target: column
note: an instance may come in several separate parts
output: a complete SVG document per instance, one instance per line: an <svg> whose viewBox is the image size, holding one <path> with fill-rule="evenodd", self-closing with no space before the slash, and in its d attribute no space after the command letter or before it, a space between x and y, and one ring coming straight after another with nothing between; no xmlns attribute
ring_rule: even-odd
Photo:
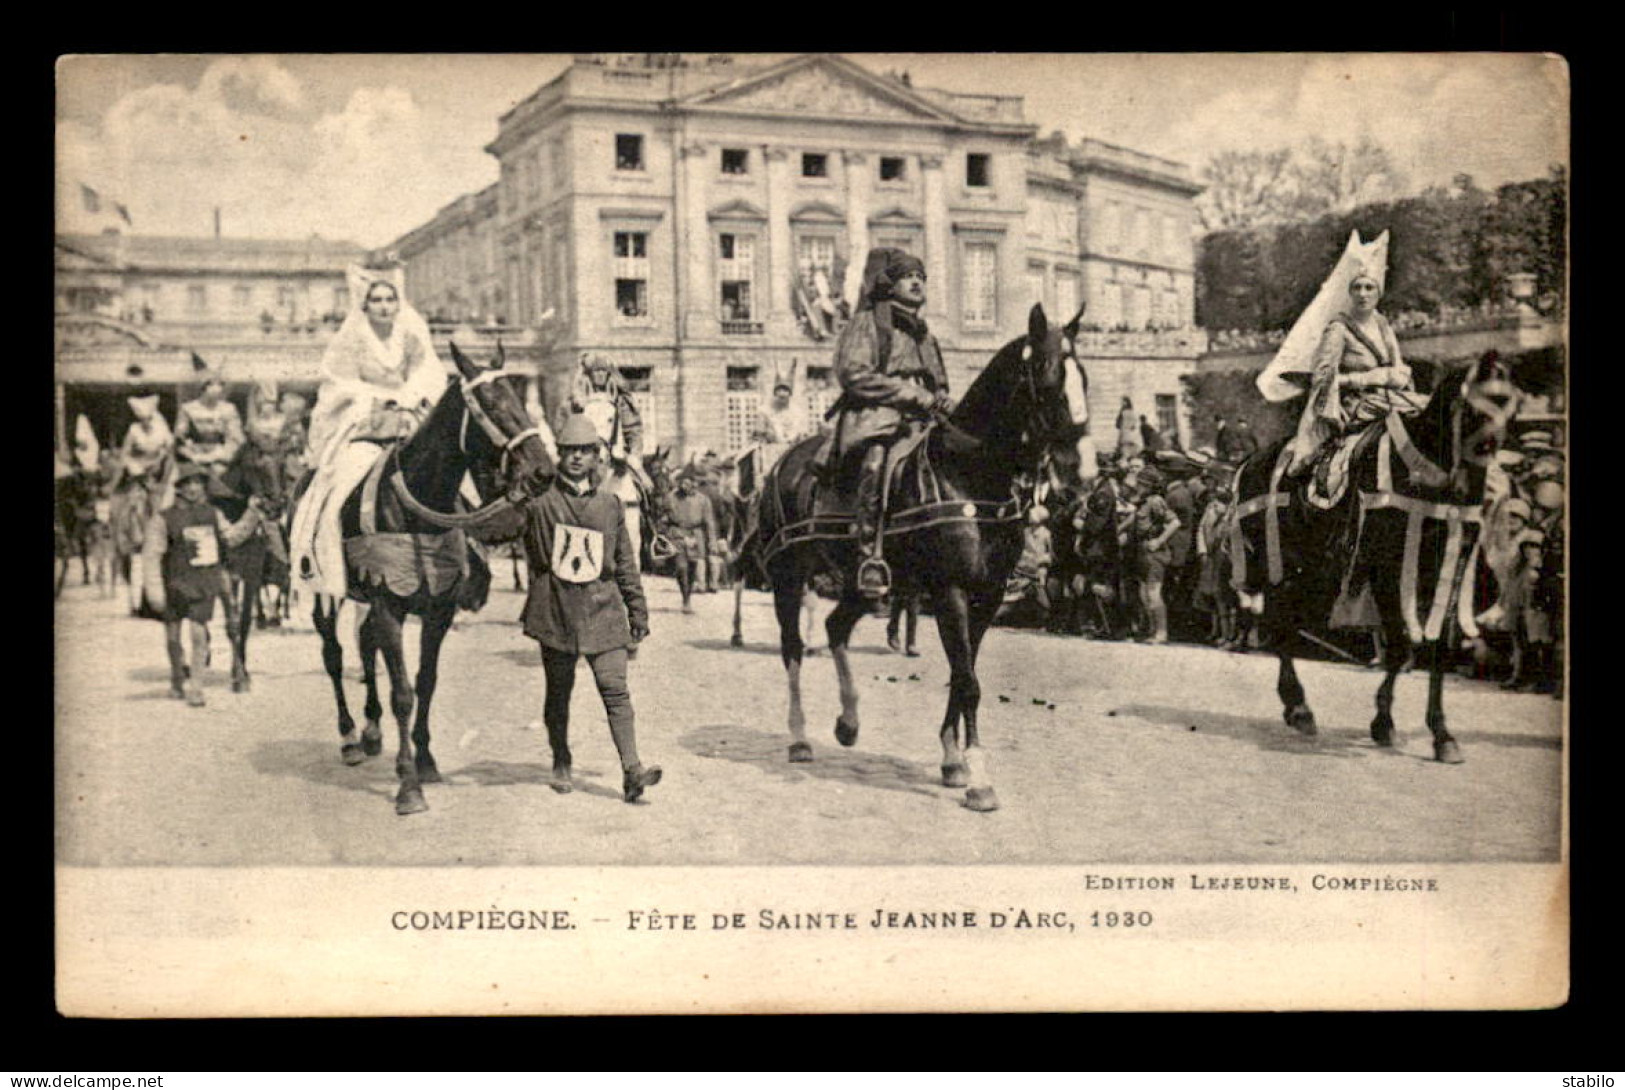
<svg viewBox="0 0 1625 1090"><path fill-rule="evenodd" d="M863 269L870 247L868 228L868 200L870 192L869 176L866 167L869 158L861 152L848 151L843 153L845 173L847 227L849 244L849 257L841 290L850 307L856 307L861 289Z"/></svg>
<svg viewBox="0 0 1625 1090"><path fill-rule="evenodd" d="M769 147L764 150L768 182L767 195L769 270L769 300L764 310L771 334L780 339L796 336L796 327L792 304L793 294L794 258L789 220L790 187L788 153L786 149Z"/></svg>
<svg viewBox="0 0 1625 1090"><path fill-rule="evenodd" d="M679 316L680 326L677 334L685 341L696 338L709 339L717 332L714 287L710 273L711 234L706 216L708 147L696 142L685 142L680 149L684 179L683 205L675 209L674 242L679 248L679 262L685 283L679 296L683 299L684 313Z"/></svg>
<svg viewBox="0 0 1625 1090"><path fill-rule="evenodd" d="M951 286L948 274L948 258L951 240L943 157L938 155L921 156L925 202L924 212L925 258L929 286L926 313L929 319L944 319L951 313Z"/></svg>

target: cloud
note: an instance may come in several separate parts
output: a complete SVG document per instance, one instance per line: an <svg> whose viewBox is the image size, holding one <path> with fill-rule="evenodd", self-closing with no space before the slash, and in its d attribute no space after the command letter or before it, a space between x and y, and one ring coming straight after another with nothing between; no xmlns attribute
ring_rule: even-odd
<svg viewBox="0 0 1625 1090"><path fill-rule="evenodd" d="M312 233L379 246L428 217L448 198L426 153L421 113L411 93L397 86L355 88L341 109L320 113L298 79L272 57L230 57L212 62L193 87L162 83L141 87L120 98L95 126L70 121L58 126L59 222L65 230L97 230L108 221L85 216L77 191L80 182L130 207L136 230L144 234L202 235L213 230L213 209L221 207L227 234L258 237L303 237Z"/></svg>

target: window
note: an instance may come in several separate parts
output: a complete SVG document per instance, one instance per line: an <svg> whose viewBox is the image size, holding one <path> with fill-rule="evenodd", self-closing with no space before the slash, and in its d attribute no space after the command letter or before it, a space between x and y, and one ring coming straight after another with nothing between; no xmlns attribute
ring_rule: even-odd
<svg viewBox="0 0 1625 1090"><path fill-rule="evenodd" d="M617 134L615 138L616 160L616 169L624 171L644 171L643 150L643 136L635 134Z"/></svg>
<svg viewBox="0 0 1625 1090"><path fill-rule="evenodd" d="M879 162L879 177L882 182L894 182L906 180L906 159L899 157L882 157Z"/></svg>
<svg viewBox="0 0 1625 1090"><path fill-rule="evenodd" d="M1134 215L1134 229L1133 242L1135 255L1143 257L1149 256L1151 251L1151 213L1146 209L1136 209Z"/></svg>
<svg viewBox="0 0 1625 1090"><path fill-rule="evenodd" d="M1150 287L1142 284L1133 287L1128 300L1129 312L1127 316L1127 324L1131 330L1141 330L1147 328L1151 315L1152 293Z"/></svg>
<svg viewBox="0 0 1625 1090"><path fill-rule="evenodd" d="M1177 396L1169 394L1156 394L1155 399L1155 407L1158 431L1167 439L1178 439Z"/></svg>
<svg viewBox="0 0 1625 1090"><path fill-rule="evenodd" d="M1165 214L1163 218L1163 253L1166 258L1172 261L1177 261L1181 255L1179 224L1179 218L1172 214Z"/></svg>
<svg viewBox="0 0 1625 1090"><path fill-rule="evenodd" d="M648 285L647 234L643 232L615 232L614 237L614 249L615 303L618 314L624 318L640 318L648 316Z"/></svg>
<svg viewBox="0 0 1625 1090"><path fill-rule="evenodd" d="M825 421L825 414L839 395L839 390L832 373L832 369L827 366L809 366L806 373L805 382L809 421L817 424Z"/></svg>
<svg viewBox="0 0 1625 1090"><path fill-rule="evenodd" d="M1125 210L1121 202L1111 201L1106 204L1103 217L1102 248L1110 252L1121 252L1126 246Z"/></svg>
<svg viewBox="0 0 1625 1090"><path fill-rule="evenodd" d="M193 312L201 312L207 310L207 290L205 285L190 285L188 289L188 309ZM281 289L286 292L291 289Z"/></svg>
<svg viewBox="0 0 1625 1090"><path fill-rule="evenodd" d="M620 375L631 400L639 415L642 427L642 439L643 451L652 452L659 443L657 430L650 369L646 367L621 367Z"/></svg>
<svg viewBox="0 0 1625 1090"><path fill-rule="evenodd" d="M244 285L235 285L232 291L232 307L238 313L244 313L250 311L252 307L252 290L250 286Z"/></svg>
<svg viewBox="0 0 1625 1090"><path fill-rule="evenodd" d="M726 322L752 322L752 292L754 276L754 238L730 233L720 234L719 274L721 319L725 324L724 331L728 331Z"/></svg>
<svg viewBox="0 0 1625 1090"><path fill-rule="evenodd" d="M727 367L727 386L725 408L725 440L727 453L738 453L749 447L760 416L760 396L758 390L758 367Z"/></svg>
<svg viewBox="0 0 1625 1090"><path fill-rule="evenodd" d="M1096 323L1104 329L1112 330L1123 324L1124 318L1122 285L1117 282L1107 282L1101 286Z"/></svg>
<svg viewBox="0 0 1625 1090"><path fill-rule="evenodd" d="M803 153L802 158L802 176L809 178L824 178L828 176L828 155L823 153Z"/></svg>
<svg viewBox="0 0 1625 1090"><path fill-rule="evenodd" d="M968 153L966 160L966 186L971 187L984 188L990 186L990 155L983 153Z"/></svg>
<svg viewBox="0 0 1625 1090"><path fill-rule="evenodd" d="M967 243L964 250L962 294L962 319L965 326L988 327L996 324L996 247L990 243Z"/></svg>
<svg viewBox="0 0 1625 1090"><path fill-rule="evenodd" d="M1029 266L1027 273L1027 298L1022 301L1024 307L1030 308L1033 303L1043 303L1045 296L1045 279L1043 266Z"/></svg>
<svg viewBox="0 0 1625 1090"><path fill-rule="evenodd" d="M748 173L748 151L744 149L723 148L721 152L721 173L729 175L744 175Z"/></svg>
<svg viewBox="0 0 1625 1090"><path fill-rule="evenodd" d="M1184 324L1180 312L1180 302L1177 290L1173 289L1165 289L1161 294L1161 303L1158 321L1160 327L1164 329L1175 329L1182 328Z"/></svg>
<svg viewBox="0 0 1625 1090"><path fill-rule="evenodd" d="M1056 318L1060 321L1069 321L1078 312L1078 276L1074 273L1056 271Z"/></svg>

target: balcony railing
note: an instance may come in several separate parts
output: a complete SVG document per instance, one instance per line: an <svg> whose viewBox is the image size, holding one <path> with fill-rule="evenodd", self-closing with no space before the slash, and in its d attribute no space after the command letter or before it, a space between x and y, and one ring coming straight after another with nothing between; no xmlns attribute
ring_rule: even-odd
<svg viewBox="0 0 1625 1090"><path fill-rule="evenodd" d="M1195 328L1170 330L1081 331L1075 339L1077 351L1085 357L1119 357L1170 358L1193 357L1208 351L1208 339L1205 331Z"/></svg>
<svg viewBox="0 0 1625 1090"><path fill-rule="evenodd" d="M760 321L740 320L722 320L720 324L723 335L758 335L765 332L765 323Z"/></svg>

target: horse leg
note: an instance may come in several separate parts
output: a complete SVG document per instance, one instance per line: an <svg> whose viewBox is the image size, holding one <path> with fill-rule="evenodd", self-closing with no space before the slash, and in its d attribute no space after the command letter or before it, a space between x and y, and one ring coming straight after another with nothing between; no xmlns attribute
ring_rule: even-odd
<svg viewBox="0 0 1625 1090"><path fill-rule="evenodd" d="M951 587L938 601L937 622L940 637L951 667L948 704L938 733L943 752L941 769L943 785L949 787L966 787L969 783L969 772L959 734L963 711L963 695L962 678L970 653L969 611L965 591L959 587Z"/></svg>
<svg viewBox="0 0 1625 1090"><path fill-rule="evenodd" d="M805 647L799 628L799 615L801 594L797 572L797 586L790 587L775 579L774 606L780 632L781 655L787 674L789 699L788 726L793 740L789 750L789 760L794 763L810 762L813 758L812 748L806 737L806 724L801 691L801 671Z"/></svg>
<svg viewBox="0 0 1625 1090"><path fill-rule="evenodd" d="M1449 654L1449 634L1452 627L1447 624L1445 634L1429 646L1429 684L1426 723L1433 737L1436 760L1452 765L1463 763L1465 759L1458 744L1447 729L1442 697L1444 676Z"/></svg>
<svg viewBox="0 0 1625 1090"><path fill-rule="evenodd" d="M965 761L968 777L965 807L978 812L990 812L1000 807L991 779L991 772L985 749L980 745L977 719L980 697L980 689L975 670L981 642L999 607L1002 597L1002 587L989 589L970 598L968 622L969 652L960 693L960 707L964 725Z"/></svg>
<svg viewBox="0 0 1625 1090"><path fill-rule="evenodd" d="M365 628L363 624L357 632L365 693L364 714L364 726L361 739L363 753L367 756L378 756L382 751L381 719L383 712L378 690L377 664L379 651L378 644L365 642Z"/></svg>
<svg viewBox="0 0 1625 1090"><path fill-rule="evenodd" d="M442 644L456 611L455 601L449 601L423 616L422 621L417 688L416 721L412 737L415 747L415 764L419 779L422 783L438 783L443 781L430 751L430 737L429 718L431 702L437 685L439 656Z"/></svg>
<svg viewBox="0 0 1625 1090"><path fill-rule="evenodd" d="M234 693L248 692L250 688L250 680L246 665L246 645L248 630L251 626L253 603L257 588L253 579L232 577L228 592L221 597L227 638L231 654L231 688Z"/></svg>
<svg viewBox="0 0 1625 1090"><path fill-rule="evenodd" d="M732 647L742 647L744 643L742 633L742 601L744 582L742 578L734 585L734 605L732 633L730 643Z"/></svg>
<svg viewBox="0 0 1625 1090"><path fill-rule="evenodd" d="M333 598L330 611L326 606L327 598L323 595L315 595L312 618L313 624L321 639L323 663L331 681L338 712L338 730L341 736L341 757L347 765L359 764L366 758L356 737L354 720L349 711L342 684L343 650L338 635L338 622L341 602Z"/></svg>
<svg viewBox="0 0 1625 1090"><path fill-rule="evenodd" d="M1378 641L1385 673L1375 698L1377 713L1370 726L1371 737L1380 748L1394 747L1396 734L1392 715L1393 697L1396 680L1409 656L1411 648L1408 633L1402 616L1396 583L1393 587L1373 587L1382 623L1381 635Z"/></svg>
<svg viewBox="0 0 1625 1090"><path fill-rule="evenodd" d="M826 632L837 675L842 710L837 719L835 733L839 744L849 747L855 745L860 729L858 693L850 661L849 641L856 623L871 607L870 603L855 594L847 593L842 597L826 620Z"/></svg>
<svg viewBox="0 0 1625 1090"><path fill-rule="evenodd" d="M1278 591L1266 599L1265 612L1262 622L1266 627L1270 645L1275 651L1279 663L1277 686L1277 692L1283 706L1283 721L1301 733L1311 735L1317 734L1317 725L1312 711L1306 701L1306 694L1296 673L1292 652L1293 641L1297 638L1297 614L1283 592Z"/></svg>
<svg viewBox="0 0 1625 1090"><path fill-rule="evenodd" d="M363 627L363 657L367 658L372 648L381 653L390 679L391 710L397 722L398 742L396 769L399 785L395 806L397 815L405 816L429 809L421 788L415 757L411 725L415 696L412 681L406 668L403 641L404 616L397 604L387 600L374 601Z"/></svg>

